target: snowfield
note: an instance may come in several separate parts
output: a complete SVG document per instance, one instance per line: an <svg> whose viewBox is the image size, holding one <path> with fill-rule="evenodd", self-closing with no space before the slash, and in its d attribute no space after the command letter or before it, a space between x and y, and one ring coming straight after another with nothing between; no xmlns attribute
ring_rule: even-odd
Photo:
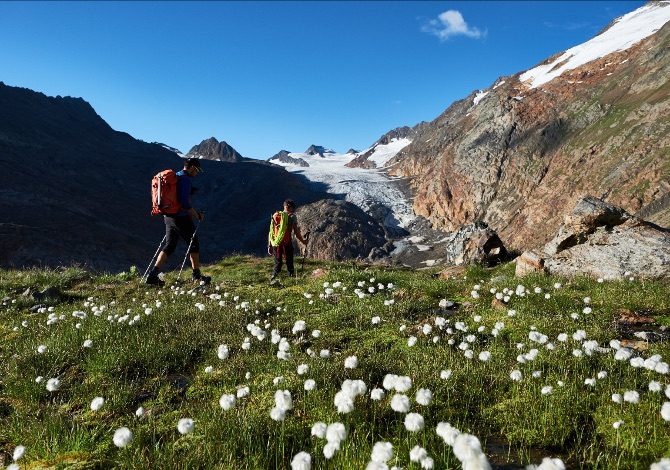
<svg viewBox="0 0 670 470"><path fill-rule="evenodd" d="M310 167L301 167L296 165L283 163L277 160L271 160L271 162L283 166L289 171L303 175L313 183L325 185L328 192L356 205L379 221L388 229L405 229L416 217L412 209L411 203L404 194L398 180L390 177L381 171L375 169L349 168L344 166L358 155L349 154L327 153L322 157L318 155L310 155L303 153L289 153L290 157L304 159ZM393 157L398 151L411 142L409 139L398 139L387 145L379 145L371 158L379 165Z"/></svg>
<svg viewBox="0 0 670 470"><path fill-rule="evenodd" d="M601 34L588 41L567 50L560 56L550 63L536 67L527 71L520 76L520 82L528 82L531 88L536 88L554 79L566 71L571 70L615 52L625 50L656 32L666 23L670 20L670 1L663 1L658 3L648 4L617 19L612 26Z"/></svg>

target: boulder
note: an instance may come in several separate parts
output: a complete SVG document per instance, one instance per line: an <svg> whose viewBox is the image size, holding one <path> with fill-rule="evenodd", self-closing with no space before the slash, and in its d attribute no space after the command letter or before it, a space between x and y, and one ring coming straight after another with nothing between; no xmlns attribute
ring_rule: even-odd
<svg viewBox="0 0 670 470"><path fill-rule="evenodd" d="M543 263L547 273L568 276L586 275L606 279L622 279L628 276L647 278L664 278L670 276L670 230L655 225L637 218L616 207L592 197L587 197L578 201L572 213L566 217L556 236L544 248L544 255L538 254L537 264ZM517 263L517 273L524 270Z"/></svg>
<svg viewBox="0 0 670 470"><path fill-rule="evenodd" d="M329 260L360 259L368 257L372 249L383 247L386 242L383 228L365 212L353 204L343 200L325 199L300 207L297 212L298 221L303 231L311 230L307 251L309 257L314 259Z"/></svg>
<svg viewBox="0 0 670 470"><path fill-rule="evenodd" d="M528 251L521 254L515 261L516 265L515 274L517 276L523 276L529 273L536 272L544 273L545 269L544 265L545 261L545 254L534 251Z"/></svg>
<svg viewBox="0 0 670 470"><path fill-rule="evenodd" d="M493 265L505 259L507 255L507 251L495 231L482 222L478 222L462 226L458 231L450 232L445 238L445 244L448 248L445 257L445 264L462 265L476 263L488 265Z"/></svg>

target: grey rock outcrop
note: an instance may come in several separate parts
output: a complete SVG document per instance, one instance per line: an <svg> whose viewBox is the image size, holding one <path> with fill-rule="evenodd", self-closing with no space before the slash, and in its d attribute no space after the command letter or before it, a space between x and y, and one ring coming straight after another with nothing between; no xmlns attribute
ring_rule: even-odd
<svg viewBox="0 0 670 470"><path fill-rule="evenodd" d="M502 242L494 230L488 227L485 223L479 222L463 226L457 231L449 233L444 240L448 249L444 258L445 264L460 265L476 263L488 265L492 265L501 261L507 257L507 251Z"/></svg>
<svg viewBox="0 0 670 470"><path fill-rule="evenodd" d="M374 248L382 247L386 242L383 229L367 214L355 205L342 200L325 199L298 208L297 214L298 220L303 232L310 230L311 232L307 248L309 257L324 260L337 260L366 258Z"/></svg>
<svg viewBox="0 0 670 470"><path fill-rule="evenodd" d="M611 205L591 196L579 200L571 213L566 216L555 237L546 244L542 252L526 252L517 259L516 275L521 275L533 271L562 275L569 277L583 275L606 279L622 279L628 276L647 278L665 278L670 276L670 231L630 215L622 209Z"/></svg>
<svg viewBox="0 0 670 470"><path fill-rule="evenodd" d="M309 167L309 163L304 160L305 159L292 157L290 155L291 152L286 150L282 150L276 154L267 161L270 162L278 162L295 165L303 167Z"/></svg>

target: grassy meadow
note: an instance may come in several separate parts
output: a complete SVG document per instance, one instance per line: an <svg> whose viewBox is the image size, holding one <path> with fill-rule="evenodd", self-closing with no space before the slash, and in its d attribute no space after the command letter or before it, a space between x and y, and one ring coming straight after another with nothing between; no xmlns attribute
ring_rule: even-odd
<svg viewBox="0 0 670 470"><path fill-rule="evenodd" d="M314 469L363 469L371 463L374 443L391 443L368 468L523 468L549 457L560 458L566 468L641 469L670 456L670 424L660 412L670 399L668 367L670 348L664 329L670 322L670 284L663 281L567 279L536 275L515 279L513 263L490 269L471 267L443 280L434 271L372 267L351 263L308 263L296 279L282 278L283 289L268 285L271 260L237 256L203 269L214 278L211 286L195 289L188 283L173 285L176 275L168 274L165 288L141 286L137 274L95 275L80 269L0 271L0 466L11 466L16 446L25 446L25 453L15 463L21 468L152 468L254 469L310 467L295 455L306 452ZM656 322L641 328L622 328L615 320L628 311L652 318ZM63 295L36 301L25 290L39 291L55 286ZM459 430L449 434L435 431L441 421ZM638 330L656 332L645 339L633 334ZM331 425L326 439L319 437L325 430L316 423ZM310 273L317 268L324 270L320 278ZM481 442L482 459L472 435Z"/></svg>

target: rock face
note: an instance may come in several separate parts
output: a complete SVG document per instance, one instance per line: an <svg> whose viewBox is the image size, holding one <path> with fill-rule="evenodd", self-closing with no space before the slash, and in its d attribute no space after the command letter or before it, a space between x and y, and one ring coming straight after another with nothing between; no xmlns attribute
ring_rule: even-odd
<svg viewBox="0 0 670 470"><path fill-rule="evenodd" d="M311 231L309 242L307 248L309 257L324 260L336 260L366 258L374 248L382 247L386 242L383 229L368 215L358 207L346 201L330 199L325 199L298 208L297 213L298 220L303 232Z"/></svg>
<svg viewBox="0 0 670 470"><path fill-rule="evenodd" d="M212 137L211 138L204 140L199 144L191 148L186 157L192 157L218 161L231 162L239 162L244 158L231 146L224 141L219 142L216 138Z"/></svg>
<svg viewBox="0 0 670 470"><path fill-rule="evenodd" d="M309 167L309 163L304 160L305 159L292 157L290 155L291 152L286 150L282 150L266 161L271 162L279 162L296 165L303 167Z"/></svg>
<svg viewBox="0 0 670 470"><path fill-rule="evenodd" d="M496 264L504 260L507 256L507 251L497 234L483 223L479 222L477 223L469 224L462 227L457 231L448 234L445 238L445 245L449 247L444 260L446 264L459 265L478 263L476 264L492 265Z"/></svg>
<svg viewBox="0 0 670 470"><path fill-rule="evenodd" d="M670 231L632 216L619 208L592 197L587 197L579 200L571 214L567 215L557 234L544 248L543 252L527 252L517 259L517 276L532 271L540 271L567 276L587 275L605 279L622 279L628 276L647 278L659 278L670 277Z"/></svg>
<svg viewBox="0 0 670 470"><path fill-rule="evenodd" d="M327 153L336 153L332 150L324 148L326 147L314 145L310 145L310 146L304 153L308 155L318 155L322 157Z"/></svg>
<svg viewBox="0 0 670 470"><path fill-rule="evenodd" d="M422 121L422 122L412 127L404 126L393 129L383 135L368 149L350 161L346 166L352 168L360 168L371 169L376 168L375 162L371 161L370 158L375 152L379 146L390 144L393 141L399 139L406 139L413 140L421 130L428 126L429 123Z"/></svg>
<svg viewBox="0 0 670 470"><path fill-rule="evenodd" d="M419 130L412 143L399 152L388 164L392 174L410 177L414 196L413 205L417 214L426 217L437 229L452 230L475 221L483 221L496 231L509 249L521 251L544 245L556 231L563 217L583 195L591 194L661 226L670 225L670 22L652 35L629 48L589 62L535 88L520 80L519 75L499 78L485 93L475 93L453 104L439 117ZM658 8L670 8L670 4L658 4Z"/></svg>
<svg viewBox="0 0 670 470"><path fill-rule="evenodd" d="M144 270L164 234L164 225L160 217L151 217L150 183L153 175L167 168L180 169L184 160L160 145L141 142L122 132L115 131L81 98L49 97L31 90L7 86L0 82L0 163L6 168L12 168L11 174L0 186L0 250L0 267L84 265L100 270L121 271L134 264ZM207 215L199 231L203 263L212 262L229 253L238 252L262 255L265 251L269 216L286 197L293 197L298 204L306 204L322 198L326 195L314 189L302 178L274 165L245 159L236 163L203 160L204 174L195 178L192 184L199 189L193 200L195 207L206 210ZM182 243L168 263L171 270L187 248Z"/></svg>

